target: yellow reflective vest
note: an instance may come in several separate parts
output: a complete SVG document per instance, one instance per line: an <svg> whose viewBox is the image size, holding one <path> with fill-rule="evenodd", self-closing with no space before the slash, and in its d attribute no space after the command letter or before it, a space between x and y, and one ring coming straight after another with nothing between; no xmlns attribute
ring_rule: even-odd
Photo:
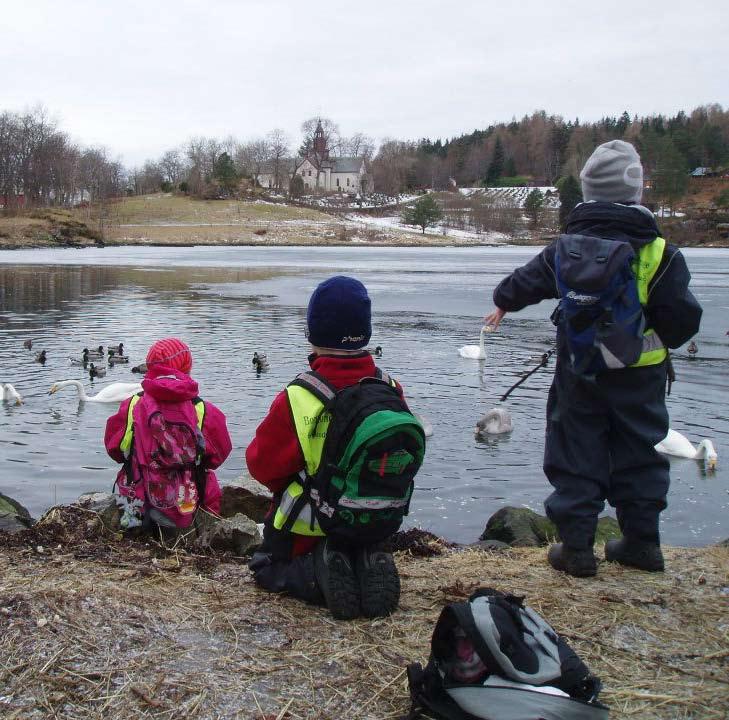
<svg viewBox="0 0 729 720"><path fill-rule="evenodd" d="M632 263L632 267L635 277L640 302L643 307L647 305L649 294L649 286L654 278L663 258L666 242L664 238L658 237L653 241L641 247L637 256ZM668 352L660 338L651 327L645 331L643 341L643 350L639 360L630 367L640 367L660 364L666 360Z"/></svg>

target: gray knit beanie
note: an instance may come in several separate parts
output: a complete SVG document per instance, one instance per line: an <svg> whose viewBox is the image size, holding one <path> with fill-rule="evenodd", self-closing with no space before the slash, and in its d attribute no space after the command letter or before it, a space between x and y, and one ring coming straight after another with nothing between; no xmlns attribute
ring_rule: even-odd
<svg viewBox="0 0 729 720"><path fill-rule="evenodd" d="M641 203L643 188L643 170L639 156L633 145L621 140L614 140L598 146L587 161L580 174L584 200L624 203Z"/></svg>

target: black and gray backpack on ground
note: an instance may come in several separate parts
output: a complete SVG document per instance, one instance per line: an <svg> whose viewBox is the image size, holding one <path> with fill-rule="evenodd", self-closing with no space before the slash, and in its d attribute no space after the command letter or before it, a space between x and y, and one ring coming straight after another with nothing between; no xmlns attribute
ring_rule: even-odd
<svg viewBox="0 0 729 720"><path fill-rule="evenodd" d="M450 604L444 608L436 624L431 643L431 654L425 670L418 662L408 666L408 678L413 706L409 718L413 720L425 712L428 716L445 720L608 720L608 709L596 701L601 685L571 648L541 616L523 603L523 599L485 588L474 593L468 601Z"/></svg>

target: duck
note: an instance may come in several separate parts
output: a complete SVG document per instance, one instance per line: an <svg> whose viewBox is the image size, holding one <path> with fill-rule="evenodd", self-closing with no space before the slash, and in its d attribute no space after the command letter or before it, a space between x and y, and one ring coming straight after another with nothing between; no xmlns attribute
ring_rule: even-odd
<svg viewBox="0 0 729 720"><path fill-rule="evenodd" d="M480 333L480 341L478 346L472 345L467 345L459 348L458 352L461 357L469 359L485 359L486 357L484 342L485 334L492 332L492 326L482 326Z"/></svg>
<svg viewBox="0 0 729 720"><path fill-rule="evenodd" d="M69 360L72 365L83 366L85 369L89 361L88 349L84 349L81 359L76 358L72 357L69 357Z"/></svg>
<svg viewBox="0 0 729 720"><path fill-rule="evenodd" d="M91 362L89 369L90 380L96 377L104 377L106 374L106 368L102 367L97 367Z"/></svg>
<svg viewBox="0 0 729 720"><path fill-rule="evenodd" d="M121 354L114 354L114 352L111 348L109 351L108 362L110 365L119 364L124 364L129 362L129 356L125 356Z"/></svg>
<svg viewBox="0 0 729 720"><path fill-rule="evenodd" d="M77 388L79 401L118 403L142 391L142 386L138 383L113 383L104 387L95 396L88 396L85 391L83 384L77 380L67 380L54 383L47 394L52 395L64 388L73 386Z"/></svg>
<svg viewBox="0 0 729 720"><path fill-rule="evenodd" d="M131 368L131 372L137 374L146 374L147 370L147 366L145 362Z"/></svg>
<svg viewBox="0 0 729 720"><path fill-rule="evenodd" d="M47 358L47 350L43 350L36 354L35 359L36 362L43 364L46 362Z"/></svg>
<svg viewBox="0 0 729 720"><path fill-rule="evenodd" d="M667 455L704 461L706 472L713 473L716 469L718 455L711 440L707 439L701 440L696 448L683 434L671 429L669 429L666 437L654 447L658 452Z"/></svg>
<svg viewBox="0 0 729 720"><path fill-rule="evenodd" d="M124 348L123 343L119 342L121 343L115 344L117 345L111 344L108 345L108 354L111 356L124 356Z"/></svg>
<svg viewBox="0 0 729 720"><path fill-rule="evenodd" d="M263 353L254 352L252 363L258 373L262 372L267 371L270 367L265 354Z"/></svg>
<svg viewBox="0 0 729 720"><path fill-rule="evenodd" d="M490 409L477 423L475 429L475 436L482 439L490 435L510 433L513 429L513 423L509 411L504 408L498 407Z"/></svg>
<svg viewBox="0 0 729 720"><path fill-rule="evenodd" d="M3 384L0 384L0 401L8 401L6 402L14 401L15 405L19 405L23 404L22 396L18 393L12 384L7 383Z"/></svg>
<svg viewBox="0 0 729 720"><path fill-rule="evenodd" d="M103 346L99 345L97 349L93 350L89 350L88 348L83 348L83 353L88 355L89 358L94 359L102 359L105 357L104 350Z"/></svg>
<svg viewBox="0 0 729 720"><path fill-rule="evenodd" d="M366 348L367 352L371 355L379 358L383 356L383 352L382 347L378 345L374 349L370 348Z"/></svg>
<svg viewBox="0 0 729 720"><path fill-rule="evenodd" d="M28 350L32 350L33 340L31 339L26 339L23 343L23 347Z"/></svg>
<svg viewBox="0 0 729 720"><path fill-rule="evenodd" d="M687 348L687 350L690 359L694 359L698 352L698 348L695 342L691 341Z"/></svg>

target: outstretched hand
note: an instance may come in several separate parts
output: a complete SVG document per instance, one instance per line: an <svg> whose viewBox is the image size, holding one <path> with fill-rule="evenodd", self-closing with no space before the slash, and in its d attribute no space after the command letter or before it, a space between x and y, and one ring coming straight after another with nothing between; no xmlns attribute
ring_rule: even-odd
<svg viewBox="0 0 729 720"><path fill-rule="evenodd" d="M485 316L484 321L487 326L491 326L494 331L499 327L501 321L507 312L499 308L495 308L491 313Z"/></svg>

